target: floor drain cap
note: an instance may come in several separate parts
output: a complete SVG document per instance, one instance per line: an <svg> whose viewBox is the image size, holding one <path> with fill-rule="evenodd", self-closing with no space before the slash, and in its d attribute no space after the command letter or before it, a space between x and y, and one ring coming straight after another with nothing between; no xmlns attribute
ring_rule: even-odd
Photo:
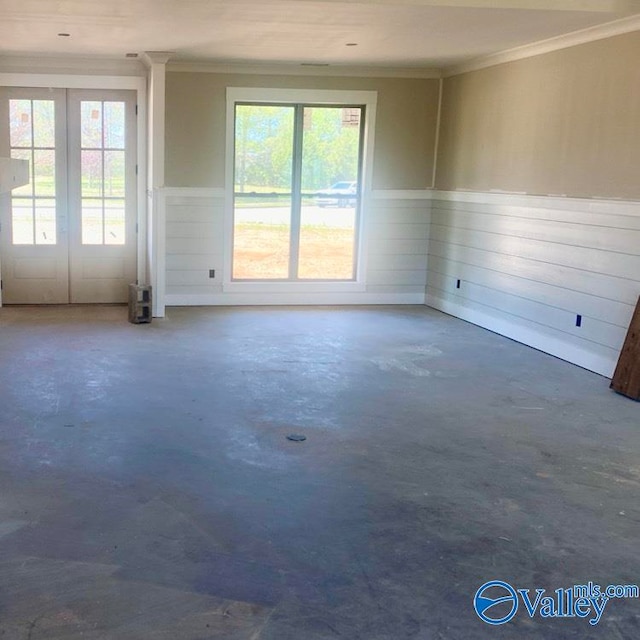
<svg viewBox="0 0 640 640"><path fill-rule="evenodd" d="M305 435L299 434L291 434L286 436L287 439L291 441L297 442L301 442L306 440L307 439Z"/></svg>

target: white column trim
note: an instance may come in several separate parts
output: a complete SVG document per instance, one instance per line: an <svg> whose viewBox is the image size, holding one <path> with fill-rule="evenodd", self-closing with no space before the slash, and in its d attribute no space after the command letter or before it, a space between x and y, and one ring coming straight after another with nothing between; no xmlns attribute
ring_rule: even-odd
<svg viewBox="0 0 640 640"><path fill-rule="evenodd" d="M166 251L166 231L165 198L162 192L165 180L165 113L166 91L166 64L170 56L169 52L145 52L142 59L149 69L149 85L148 178L150 202L149 221L151 232L148 236L149 246L149 280L153 288L152 309L154 317L165 317Z"/></svg>

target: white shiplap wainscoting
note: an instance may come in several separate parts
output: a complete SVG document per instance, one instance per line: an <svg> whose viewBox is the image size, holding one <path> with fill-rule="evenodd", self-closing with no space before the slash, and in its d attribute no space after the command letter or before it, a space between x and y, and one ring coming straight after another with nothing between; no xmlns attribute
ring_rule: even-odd
<svg viewBox="0 0 640 640"><path fill-rule="evenodd" d="M426 302L430 306L471 322L606 376L612 375L640 289L640 202L543 197L493 193L433 192L429 241L429 267ZM580 327L576 326L577 315L582 316Z"/></svg>
<svg viewBox="0 0 640 640"><path fill-rule="evenodd" d="M212 304L211 300L222 293L222 272L224 260L224 213L225 195L223 189L187 188L167 188L162 191L165 199L166 231L166 293L165 302L167 306L193 304ZM215 277L210 279L209 270L215 270Z"/></svg>
<svg viewBox="0 0 640 640"><path fill-rule="evenodd" d="M291 292L223 291L225 262L224 245L225 194L223 189L185 188L164 188L158 193L164 200L166 216L166 291L165 302L166 306L189 305L312 304L423 304L426 282L428 237L430 217L430 191L374 191L364 211L363 265L366 275L362 291L331 291L331 284L320 290ZM215 278L209 278L209 270L215 270Z"/></svg>
<svg viewBox="0 0 640 640"><path fill-rule="evenodd" d="M396 297L398 303L424 304L422 284L426 286L427 272L427 256L430 219L430 193L422 191L374 191L367 216L366 239L364 244L366 253L367 291L370 295L378 296L382 304L388 298L392 303Z"/></svg>
<svg viewBox="0 0 640 640"><path fill-rule="evenodd" d="M225 194L223 189L167 188L159 191L166 214L166 305L331 304L425 304L608 377L612 375L640 289L640 203L494 193L426 191L374 191L365 210L364 251L365 286L362 291L337 291L325 290L270 293L223 291ZM577 315L581 315L581 327L576 326ZM208 277L213 268L216 278Z"/></svg>

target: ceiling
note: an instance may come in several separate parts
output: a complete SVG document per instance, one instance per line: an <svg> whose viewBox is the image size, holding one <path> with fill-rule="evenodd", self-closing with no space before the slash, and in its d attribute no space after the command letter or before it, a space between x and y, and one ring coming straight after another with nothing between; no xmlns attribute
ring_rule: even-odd
<svg viewBox="0 0 640 640"><path fill-rule="evenodd" d="M388 67L446 67L463 63L475 58L606 23L640 12L640 0L326 0L59 0L0 0L0 55L80 56L121 57L130 52L172 51L172 60L230 63L296 63Z"/></svg>

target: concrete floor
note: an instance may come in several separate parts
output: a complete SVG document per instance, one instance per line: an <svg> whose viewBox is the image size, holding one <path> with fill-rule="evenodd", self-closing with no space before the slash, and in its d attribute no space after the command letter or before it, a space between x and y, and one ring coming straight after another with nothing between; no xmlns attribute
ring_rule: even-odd
<svg viewBox="0 0 640 640"><path fill-rule="evenodd" d="M515 587L555 589L593 580L603 585L640 582L640 405L609 391L608 380L424 307L313 309L170 309L167 319L140 326L128 325L123 307L1 308L0 314L0 639L224 640L384 640L640 638L640 600L611 600L597 628L582 619L532 619L522 610L504 627L492 627L477 618L471 601L478 587L491 579L507 580ZM284 437L291 432L308 435L305 443L292 443Z"/></svg>

